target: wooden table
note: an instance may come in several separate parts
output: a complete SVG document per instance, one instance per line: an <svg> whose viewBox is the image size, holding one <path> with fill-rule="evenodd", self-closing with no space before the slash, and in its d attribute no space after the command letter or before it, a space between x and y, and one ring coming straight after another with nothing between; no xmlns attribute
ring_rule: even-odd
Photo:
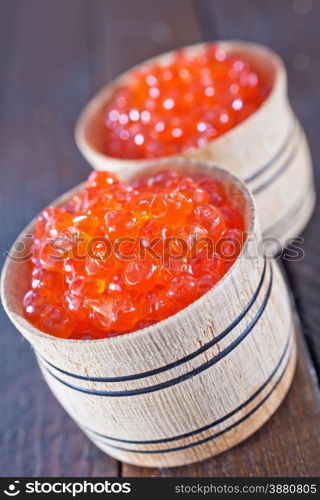
<svg viewBox="0 0 320 500"><path fill-rule="evenodd" d="M318 190L320 181L319 162L320 64L317 34L320 21L320 2L309 3L295 0L212 0L89 0L2 0L0 4L0 91L2 110L0 125L0 162L2 174L1 205L2 226L0 231L1 255L8 249L18 233L36 213L58 195L85 178L90 170L73 143L73 127L78 114L87 100L102 85L123 70L144 59L179 46L207 39L226 38L247 39L265 43L280 53L287 64L291 102L307 133L313 153ZM319 204L312 221L303 235L305 256L300 262L284 262L302 326L298 367L292 389L279 410L265 426L246 442L215 458L190 466L172 469L145 469L119 463L96 449L70 419L51 394L40 374L31 349L1 310L0 363L0 378L3 383L2 392L0 474L4 476L309 476L320 474L320 393L319 389L320 361L320 269Z"/></svg>

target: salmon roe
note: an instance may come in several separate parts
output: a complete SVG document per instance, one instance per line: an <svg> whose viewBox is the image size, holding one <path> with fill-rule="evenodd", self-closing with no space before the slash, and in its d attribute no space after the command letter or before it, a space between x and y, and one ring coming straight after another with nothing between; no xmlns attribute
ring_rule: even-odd
<svg viewBox="0 0 320 500"><path fill-rule="evenodd" d="M242 247L245 235L243 217L227 195L223 185L212 177L197 176L192 178L169 170L129 184L122 182L112 173L93 171L83 189L64 206L46 208L37 219L32 247L30 288L24 296L23 305L26 318L42 331L58 337L77 339L97 339L118 335L142 328L164 319L187 306L206 292L220 280L236 259Z"/></svg>
<svg viewBox="0 0 320 500"><path fill-rule="evenodd" d="M207 46L200 54L191 56L182 51L176 53L172 62L165 66L154 64L141 67L128 75L126 86L117 90L107 105L103 115L104 154L114 157L130 159L153 158L171 155L204 146L211 140L223 134L241 122L258 109L270 91L252 66L245 58L227 52L212 44Z"/></svg>

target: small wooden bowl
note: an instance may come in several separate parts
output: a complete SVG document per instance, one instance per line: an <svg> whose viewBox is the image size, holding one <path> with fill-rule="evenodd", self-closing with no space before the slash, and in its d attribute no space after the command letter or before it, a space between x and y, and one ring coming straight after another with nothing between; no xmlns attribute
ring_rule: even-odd
<svg viewBox="0 0 320 500"><path fill-rule="evenodd" d="M211 161L227 169L247 182L249 187L256 198L263 233L265 237L277 238L284 247L290 238L296 237L306 225L313 211L315 199L311 158L304 133L288 102L287 95L287 80L285 68L282 61L274 52L258 44L235 41L214 42L227 51L245 57L257 70L264 80L272 88L269 96L259 109L243 122L210 143L189 153L181 153L181 156ZM125 160L109 157L102 153L104 139L101 125L103 118L103 110L115 90L125 85L128 73L126 72L103 88L86 106L79 117L75 131L76 142L83 155L95 169L112 171L121 176L126 174L128 170L150 164L150 160ZM175 50L146 61L142 65L156 62L165 65L172 60ZM197 44L183 49L186 53L193 54L200 53L207 44Z"/></svg>
<svg viewBox="0 0 320 500"><path fill-rule="evenodd" d="M211 175L223 182L229 195L245 215L247 238L242 251L235 263L217 285L185 309L163 321L144 329L114 338L88 341L61 339L43 333L31 325L23 316L21 301L30 280L28 268L21 260L22 244L27 252L35 221L30 223L16 241L5 264L2 275L1 290L3 304L13 323L34 348L43 376L61 404L94 443L105 452L123 461L144 466L174 466L188 464L218 454L244 440L266 422L283 400L292 380L296 361L296 346L291 309L286 287L278 267L274 261L265 259L259 247L260 233L252 197L243 183L227 172L210 164L181 160L165 167L185 172ZM53 202L57 205L64 203L79 190L79 186ZM145 175L162 167L157 163L157 167L146 167L139 175Z"/></svg>

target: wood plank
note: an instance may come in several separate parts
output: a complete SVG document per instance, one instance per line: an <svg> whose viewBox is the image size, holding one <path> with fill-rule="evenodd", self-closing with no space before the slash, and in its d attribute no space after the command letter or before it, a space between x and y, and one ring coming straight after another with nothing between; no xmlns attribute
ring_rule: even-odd
<svg viewBox="0 0 320 500"><path fill-rule="evenodd" d="M320 399L313 369L300 332L299 331L298 364L295 379L287 397L273 417L256 433L246 441L234 448L218 456L200 463L194 464L189 466L166 469L149 469L123 464L123 476L141 477L145 476L164 477L242 477L257 476L280 477L284 476L295 477L319 476L320 472L320 457L318 452L320 444L319 428L320 424Z"/></svg>
<svg viewBox="0 0 320 500"><path fill-rule="evenodd" d="M319 166L320 150L318 117L320 112L319 86L320 76L320 58L317 41L320 19L320 2L293 2L289 0L265 0L258 2L247 0L240 1L234 0L205 0L200 2L206 14L202 16L204 29L207 37L227 38L244 39L266 44L278 52L284 60L288 73L289 95L291 103L306 132L310 145L314 163L314 170L318 197L320 192L320 170ZM320 380L320 337L319 333L320 315L320 301L319 284L320 264L319 260L320 248L319 228L320 222L320 208L318 204L310 224L301 236L304 240L302 246L306 256L300 261L285 261L286 269L289 275L306 339ZM215 19L215 32L212 32L211 18Z"/></svg>
<svg viewBox="0 0 320 500"><path fill-rule="evenodd" d="M4 28L0 31L1 47L6 46L6 58L1 57L1 90L2 112L0 126L0 163L6 185L1 191L0 208L2 216L1 239L1 255L7 250L18 233L37 212L59 194L83 179L89 170L76 149L73 139L73 128L75 119L89 93L86 28L86 0L55 1L33 0L17 3L10 0L1 3L0 18ZM97 450L73 423L51 394L41 376L31 349L9 322L1 310L0 362L0 377L3 384L0 430L0 468L2 476L114 476L118 474L118 463Z"/></svg>

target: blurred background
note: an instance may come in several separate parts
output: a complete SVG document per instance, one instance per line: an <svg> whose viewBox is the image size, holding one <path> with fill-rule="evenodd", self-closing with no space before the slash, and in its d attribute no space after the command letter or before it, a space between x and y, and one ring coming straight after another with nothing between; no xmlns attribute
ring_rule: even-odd
<svg viewBox="0 0 320 500"><path fill-rule="evenodd" d="M2 174L0 204L2 226L0 232L1 258L28 221L53 199L85 178L90 170L75 146L73 135L75 120L87 100L102 86L119 73L146 58L183 45L205 40L224 39L243 39L266 44L279 53L287 66L290 100L307 134L313 156L318 193L320 180L319 163L320 152L319 129L320 103L320 0L32 0L0 0L0 98L1 106L0 129L0 165ZM0 361L0 379L3 384L1 427L1 476L88 475L118 475L120 466L115 460L108 460L85 438L55 401L42 380L32 352L1 310ZM306 256L303 261L286 264L313 364L319 376L320 342L319 328L320 318L320 245L319 230L320 216L319 206L303 236Z"/></svg>

